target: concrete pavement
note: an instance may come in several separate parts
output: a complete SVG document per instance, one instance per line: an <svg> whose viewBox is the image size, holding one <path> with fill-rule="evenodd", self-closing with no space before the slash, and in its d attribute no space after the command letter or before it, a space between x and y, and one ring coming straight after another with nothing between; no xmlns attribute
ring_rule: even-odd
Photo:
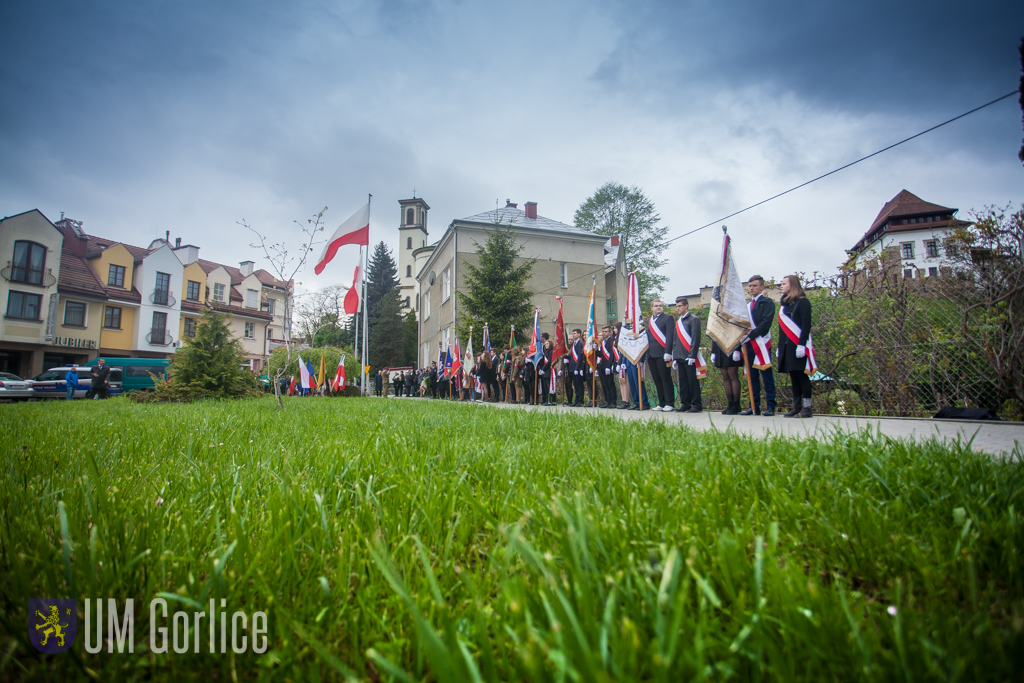
<svg viewBox="0 0 1024 683"><path fill-rule="evenodd" d="M497 408L541 411L556 414L578 414L599 416L625 420L655 420L684 425L699 430L733 430L739 434L758 436L778 435L804 437L827 436L837 432L855 432L866 430L896 439L912 439L920 442L935 438L948 443L970 443L972 449L1005 458L1011 458L1016 450L1017 459L1024 459L1024 422L941 420L922 418L892 418L816 415L810 418L784 418L781 413L773 417L753 416L725 416L719 411L704 411L698 414L671 413L610 409L547 407L498 403L478 403Z"/></svg>

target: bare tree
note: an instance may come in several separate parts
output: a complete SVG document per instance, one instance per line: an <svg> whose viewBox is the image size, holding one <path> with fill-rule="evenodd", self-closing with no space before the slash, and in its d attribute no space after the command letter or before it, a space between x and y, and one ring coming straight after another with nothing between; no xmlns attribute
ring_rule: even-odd
<svg viewBox="0 0 1024 683"><path fill-rule="evenodd" d="M237 223L256 235L256 241L249 246L261 250L269 263L272 271L277 278L287 283L287 291L284 308L284 337L287 356L286 363L279 368L274 376L274 390L279 409L283 410L284 406L280 391L280 381L292 361L292 320L294 305L294 278L305 265L311 252L326 241L316 239L318 233L323 231L323 217L327 210L326 205L322 210L310 217L305 225L298 221L293 221L301 230L304 240L297 252L291 252L284 241L275 242L242 219Z"/></svg>
<svg viewBox="0 0 1024 683"><path fill-rule="evenodd" d="M302 295L302 301L296 305L297 318L296 323L299 334L306 342L312 345L314 336L319 328L328 325L333 325L337 329L347 328L346 321L347 316L344 311L344 299L349 287L342 285L332 285Z"/></svg>

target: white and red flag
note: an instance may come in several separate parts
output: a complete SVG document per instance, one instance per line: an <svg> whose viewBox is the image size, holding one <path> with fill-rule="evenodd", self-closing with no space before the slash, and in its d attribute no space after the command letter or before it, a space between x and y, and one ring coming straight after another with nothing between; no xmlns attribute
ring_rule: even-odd
<svg viewBox="0 0 1024 683"><path fill-rule="evenodd" d="M369 240L369 216L370 206L368 202L348 219L340 225L325 246L323 251L314 268L314 272L319 275L335 256L339 248L346 245L357 245L368 246Z"/></svg>
<svg viewBox="0 0 1024 683"><path fill-rule="evenodd" d="M359 308L359 289L361 284L360 277L360 270L358 264L355 269L353 284L346 294L344 300L344 310L346 315L351 315L356 313Z"/></svg>
<svg viewBox="0 0 1024 683"><path fill-rule="evenodd" d="M732 254L732 241L727 232L724 236L719 281L712 293L712 301L707 327L707 334L718 343L724 353L730 354L737 349L741 341L754 326L750 310L747 303L742 281L738 277Z"/></svg>
<svg viewBox="0 0 1024 683"><path fill-rule="evenodd" d="M346 356L342 353L334 380L332 382L332 390L336 392L344 389L346 384L344 361Z"/></svg>

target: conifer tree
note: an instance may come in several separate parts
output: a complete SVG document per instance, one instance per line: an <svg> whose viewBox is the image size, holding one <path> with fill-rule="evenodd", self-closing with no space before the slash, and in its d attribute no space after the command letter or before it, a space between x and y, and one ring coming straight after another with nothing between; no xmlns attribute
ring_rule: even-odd
<svg viewBox="0 0 1024 683"><path fill-rule="evenodd" d="M404 364L403 334L404 330L398 288L397 267L386 244L382 240L375 247L368 265L366 303L368 314L368 362L375 370L384 367L399 366Z"/></svg>
<svg viewBox="0 0 1024 683"><path fill-rule="evenodd" d="M478 265L463 261L464 272L458 300L460 311L458 327L460 342L464 350L468 341L469 328L473 327L473 346L476 351L482 348L483 324L488 323L493 344L507 342L510 325L515 325L520 343L526 339L531 328L533 315L532 292L526 288L535 263L535 259L524 259L520 256L523 246L516 246L516 233L512 229L496 226L488 232L486 243L477 246Z"/></svg>

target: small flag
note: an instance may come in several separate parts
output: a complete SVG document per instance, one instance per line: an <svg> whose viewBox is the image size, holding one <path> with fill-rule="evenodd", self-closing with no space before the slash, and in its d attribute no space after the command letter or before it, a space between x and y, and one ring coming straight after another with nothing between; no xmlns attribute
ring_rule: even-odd
<svg viewBox="0 0 1024 683"><path fill-rule="evenodd" d="M355 269L353 284L346 294L344 300L344 310L346 315L351 315L356 313L359 308L359 297L360 275L358 264Z"/></svg>
<svg viewBox="0 0 1024 683"><path fill-rule="evenodd" d="M563 318L563 304L562 297L558 296L557 298L559 306L556 322L556 326L555 339L551 361L552 365L560 358L567 355L567 350L564 321Z"/></svg>
<svg viewBox="0 0 1024 683"><path fill-rule="evenodd" d="M489 337L489 329L487 324L485 323L484 327L483 336L483 347L487 354L490 355L492 354L492 349Z"/></svg>
<svg viewBox="0 0 1024 683"><path fill-rule="evenodd" d="M595 317L596 275L594 278L588 309L588 318L585 343L585 355L592 370L596 369L596 358L598 343Z"/></svg>
<svg viewBox="0 0 1024 683"><path fill-rule="evenodd" d="M334 380L332 384L332 389L335 391L339 391L345 389L345 369L344 364L345 356L343 353L340 358L339 363Z"/></svg>
<svg viewBox="0 0 1024 683"><path fill-rule="evenodd" d="M319 384L316 380L315 373L311 364L309 360L307 360L306 363L307 372L309 376L309 388L314 390L318 388Z"/></svg>
<svg viewBox="0 0 1024 683"><path fill-rule="evenodd" d="M541 334L539 328L539 318L540 308L535 307L535 317L531 342L528 351L528 355L532 356L535 364L539 362L540 357L543 353L543 348L541 340Z"/></svg>
<svg viewBox="0 0 1024 683"><path fill-rule="evenodd" d="M322 352L320 368L317 377L317 386L323 386L326 374L325 357L324 353Z"/></svg>
<svg viewBox="0 0 1024 683"><path fill-rule="evenodd" d="M311 385L309 368L301 358L301 355L299 358L300 382L300 389L309 389Z"/></svg>

